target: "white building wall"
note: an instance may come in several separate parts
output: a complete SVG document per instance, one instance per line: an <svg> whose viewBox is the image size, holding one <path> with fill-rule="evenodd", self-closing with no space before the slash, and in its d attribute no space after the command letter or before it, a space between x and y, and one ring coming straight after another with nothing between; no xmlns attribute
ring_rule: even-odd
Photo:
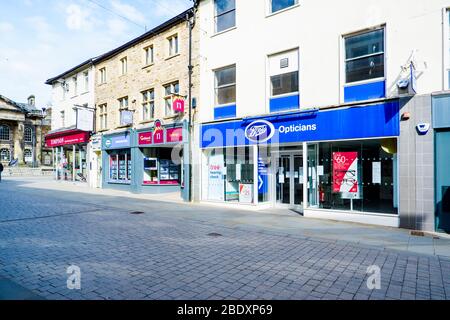
<svg viewBox="0 0 450 320"><path fill-rule="evenodd" d="M61 79L52 85L52 130L55 130L63 128L67 128L76 124L76 111L73 109L75 105L83 105L87 104L91 109L95 107L95 66L89 66L84 69L76 73ZM89 72L89 85L86 91L84 83L84 73ZM74 92L74 85L73 78L77 76L78 88L77 93ZM68 86L69 90L64 93L62 83L65 82ZM64 126L63 127L61 116L61 111L65 112Z"/></svg>
<svg viewBox="0 0 450 320"><path fill-rule="evenodd" d="M406 64L412 52L416 50L416 60L420 69L424 71L418 78L418 95L444 89L443 64L444 47L443 34L443 9L450 6L449 0L418 0L414 1L402 0L351 0L335 1L299 0L299 5L273 15L268 15L268 0L236 0L236 28L220 34L214 34L214 9L213 0L202 0L199 6L199 14L201 57L201 91L200 98L202 105L199 116L200 122L214 121L214 79L213 70L236 63L237 89L237 117L265 114L269 113L267 65L267 55L299 47L300 63L300 108L315 108L343 103L344 66L343 59L343 35L386 24L385 41L387 98L398 95L396 84L401 73L401 66Z"/></svg>

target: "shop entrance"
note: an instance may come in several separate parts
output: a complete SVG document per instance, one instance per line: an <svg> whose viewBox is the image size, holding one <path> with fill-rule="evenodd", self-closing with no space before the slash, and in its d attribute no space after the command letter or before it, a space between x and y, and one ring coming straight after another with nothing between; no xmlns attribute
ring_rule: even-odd
<svg viewBox="0 0 450 320"><path fill-rule="evenodd" d="M275 162L277 164L275 185L276 189L276 205L278 206L285 207L302 212L303 208L303 155L299 152L280 153Z"/></svg>

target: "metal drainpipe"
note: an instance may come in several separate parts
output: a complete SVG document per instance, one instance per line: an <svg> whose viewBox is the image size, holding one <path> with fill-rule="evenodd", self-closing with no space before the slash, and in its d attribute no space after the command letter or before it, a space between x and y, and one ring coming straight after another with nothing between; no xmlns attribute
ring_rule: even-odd
<svg viewBox="0 0 450 320"><path fill-rule="evenodd" d="M189 17L188 13L187 19L189 27L189 53L188 76L188 100L189 98L188 104L189 108L188 131L189 155L189 164L188 162L189 170L189 176L188 174L189 184L188 201L191 202L192 200L192 185L193 187L192 178L192 150L193 152L192 145L193 147L192 138L192 76L193 72L192 57L192 30L195 24L195 9L192 10L193 17L192 15L193 22Z"/></svg>

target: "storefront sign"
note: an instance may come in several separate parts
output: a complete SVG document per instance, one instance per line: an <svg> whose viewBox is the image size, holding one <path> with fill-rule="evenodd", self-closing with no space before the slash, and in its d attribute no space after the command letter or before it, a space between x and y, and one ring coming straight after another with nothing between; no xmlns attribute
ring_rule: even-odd
<svg viewBox="0 0 450 320"><path fill-rule="evenodd" d="M224 201L224 177L223 173L224 169L224 158L223 154L219 153L218 154L212 155L209 160L208 171L208 200Z"/></svg>
<svg viewBox="0 0 450 320"><path fill-rule="evenodd" d="M133 124L133 111L123 110L120 113L120 120L121 126L124 126Z"/></svg>
<svg viewBox="0 0 450 320"><path fill-rule="evenodd" d="M182 128L172 128L166 130L167 142L168 143L175 143L182 142L183 140L183 132Z"/></svg>
<svg viewBox="0 0 450 320"><path fill-rule="evenodd" d="M184 99L178 98L173 101L173 111L176 113L184 113L184 109L185 103Z"/></svg>
<svg viewBox="0 0 450 320"><path fill-rule="evenodd" d="M251 184L239 184L239 203L252 203L253 199L253 185Z"/></svg>
<svg viewBox="0 0 450 320"><path fill-rule="evenodd" d="M141 145L148 145L152 144L152 132L143 132L138 134L138 144Z"/></svg>
<svg viewBox="0 0 450 320"><path fill-rule="evenodd" d="M88 109L84 108L77 108L76 115L76 126L78 130L87 131L93 131L94 129L94 114L93 110Z"/></svg>
<svg viewBox="0 0 450 320"><path fill-rule="evenodd" d="M259 120L239 121L233 121L203 125L201 131L201 148L211 148L231 146L242 146L263 143L271 144L294 143L312 141L322 141L376 137L388 137L399 136L399 101L393 101L375 105L320 111L315 111L308 113L294 113L287 115L277 115Z"/></svg>
<svg viewBox="0 0 450 320"><path fill-rule="evenodd" d="M119 135L105 138L105 139L104 145L106 149L110 149L129 148L130 146L130 134L122 134L124 135Z"/></svg>
<svg viewBox="0 0 450 320"><path fill-rule="evenodd" d="M358 152L333 152L333 192L347 194L351 193L356 194L358 193ZM354 199L356 197L350 196Z"/></svg>
<svg viewBox="0 0 450 320"><path fill-rule="evenodd" d="M81 133L76 133L64 136L57 137L51 138L46 138L46 146L51 148L60 146L78 144L83 143L87 143L89 140L89 133L87 132L79 132Z"/></svg>

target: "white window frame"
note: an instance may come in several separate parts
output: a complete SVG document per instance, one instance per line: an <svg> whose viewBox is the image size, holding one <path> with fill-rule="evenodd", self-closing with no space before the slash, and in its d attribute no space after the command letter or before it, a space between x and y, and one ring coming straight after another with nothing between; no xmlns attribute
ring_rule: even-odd
<svg viewBox="0 0 450 320"><path fill-rule="evenodd" d="M234 10L230 10L226 12L221 14L222 15L223 15L232 11L235 11L235 22L234 26L228 28L220 31L217 30L217 17L219 16L217 13L216 4L216 0L213 0L213 35L224 33L230 30L232 30L236 28L237 26L237 9L238 3L236 3L240 0L235 0L235 6Z"/></svg>
<svg viewBox="0 0 450 320"><path fill-rule="evenodd" d="M33 141L33 129L29 126L25 126L24 131L24 142L28 143L32 143ZM27 130L29 133L29 139L27 139L27 134L28 136Z"/></svg>
<svg viewBox="0 0 450 320"><path fill-rule="evenodd" d="M152 88L141 92L143 101L142 104L142 119L143 121L147 121L151 120L155 118L155 90ZM148 109L148 117L145 117L146 112L145 111L147 107ZM147 94L147 100L144 99L145 94Z"/></svg>
<svg viewBox="0 0 450 320"><path fill-rule="evenodd" d="M118 99L119 105L119 111L123 110L127 110L129 106L129 97L127 96L123 97Z"/></svg>
<svg viewBox="0 0 450 320"><path fill-rule="evenodd" d="M98 108L99 108L99 114L100 126L100 130L104 130L107 129L107 106L109 106L105 103L106 104L100 104Z"/></svg>
<svg viewBox="0 0 450 320"><path fill-rule="evenodd" d="M147 66L154 64L154 47L155 46L151 45L144 48L144 65Z"/></svg>
<svg viewBox="0 0 450 320"><path fill-rule="evenodd" d="M102 67L104 68L99 69L100 75L100 84L105 84L107 82L107 78L106 67Z"/></svg>
<svg viewBox="0 0 450 320"><path fill-rule="evenodd" d="M27 152L29 153L29 157L33 157L33 153L31 149L28 148L24 150L24 154L23 154L25 162L27 160L25 160L27 157Z"/></svg>
<svg viewBox="0 0 450 320"><path fill-rule="evenodd" d="M1 124L0 127L3 127L7 129L8 135L8 139L6 140L2 138L4 137L0 136L0 141L11 141L11 130L10 126L9 126L5 124Z"/></svg>
<svg viewBox="0 0 450 320"><path fill-rule="evenodd" d="M178 34L175 34L167 38L169 47L169 57L171 57L179 54L179 38ZM175 46L174 48L174 44L176 44ZM175 48L175 52L174 50Z"/></svg>
<svg viewBox="0 0 450 320"><path fill-rule="evenodd" d="M89 72L87 71L85 72L83 72L84 85L85 89L84 91L85 93L89 92Z"/></svg>
<svg viewBox="0 0 450 320"><path fill-rule="evenodd" d="M387 80L387 70L388 58L387 43L388 31L387 24L385 23L371 27L352 32L348 32L340 36L340 57L341 55L340 62L340 103L345 103L344 91L346 87L350 87L363 84L367 84ZM372 31L378 30L383 28L384 32L384 52L383 50L384 58L384 76L376 78L346 83L346 54L345 39L350 36L355 36ZM386 83L384 95L387 97L387 92L388 88Z"/></svg>
<svg viewBox="0 0 450 320"><path fill-rule="evenodd" d="M11 161L11 150L7 148L1 148L0 151L0 161L9 161L7 162ZM3 160L2 157L2 155L5 151L8 156L7 155L7 160Z"/></svg>
<svg viewBox="0 0 450 320"><path fill-rule="evenodd" d="M214 92L213 91L214 96L214 107L220 107L233 105L237 104L237 68L236 64L232 64L230 65L218 68L213 70L214 84L214 88L213 86ZM235 82L229 84L223 85L219 87L218 85L217 76L217 72L227 69L231 68L234 67L235 71ZM223 88L231 87L232 86L236 87L235 88L235 101L224 104L219 104L218 101L218 89Z"/></svg>
<svg viewBox="0 0 450 320"><path fill-rule="evenodd" d="M64 111L60 111L60 113L61 127L64 128L65 126L65 111L63 110Z"/></svg>
<svg viewBox="0 0 450 320"><path fill-rule="evenodd" d="M163 90L164 90L163 94L164 104L164 112L166 117L172 116L174 115L173 108L173 100L174 96L173 93L180 94L180 84L178 80L167 84L163 85ZM170 92L173 94L167 95L166 94L166 88L170 86ZM176 84L178 84L178 91L177 93L174 89ZM170 107L168 110L167 103L168 102L170 102Z"/></svg>
<svg viewBox="0 0 450 320"><path fill-rule="evenodd" d="M120 66L121 74L122 76L127 74L128 72L128 62L127 57L124 57L120 59Z"/></svg>
<svg viewBox="0 0 450 320"><path fill-rule="evenodd" d="M78 78L79 77L76 76L72 77L73 87L73 96L77 96L78 94Z"/></svg>
<svg viewBox="0 0 450 320"><path fill-rule="evenodd" d="M267 56L267 81L266 79L268 94L268 106L270 103L270 99L275 98L279 98L291 96L300 94L300 51L298 47L294 48L293 48L271 54ZM270 71L270 63L271 57L285 53L291 52L293 51L297 51L297 61L298 83L298 87L296 92L287 93L273 96L272 92L272 84L271 79L272 75ZM284 73L279 73L282 74Z"/></svg>
<svg viewBox="0 0 450 320"><path fill-rule="evenodd" d="M273 0L267 0L267 16L270 16L278 14L286 11L299 6L300 4L300 0L296 0L296 3L283 9L281 9L277 11L273 12L272 8L272 4Z"/></svg>
<svg viewBox="0 0 450 320"><path fill-rule="evenodd" d="M449 54L450 48L450 7L448 7L443 9L442 20L443 18L443 44L444 42L443 51L443 58L444 64L443 68L443 72L442 91L446 91L450 90L450 52Z"/></svg>

